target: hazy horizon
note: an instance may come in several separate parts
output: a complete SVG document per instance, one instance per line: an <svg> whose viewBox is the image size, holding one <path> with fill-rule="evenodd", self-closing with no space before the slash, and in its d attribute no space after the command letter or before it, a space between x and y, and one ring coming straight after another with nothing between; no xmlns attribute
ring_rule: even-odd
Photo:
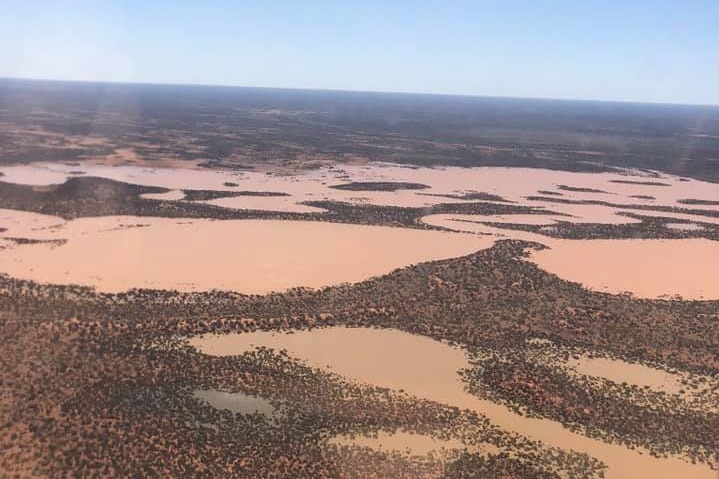
<svg viewBox="0 0 719 479"><path fill-rule="evenodd" d="M499 5L457 1L416 5L404 1L387 5L376 1L338 5L321 0L299 6L285 0L268 5L251 2L240 4L218 0L201 3L159 1L150 5L135 1L94 3L78 0L40 1L29 4L11 1L4 5L5 28L0 33L0 40L9 47L0 52L0 77L76 81L256 87L473 96L706 105L719 105L719 35L712 22L719 14L716 2L663 0L650 5L611 1L596 6L569 2L516 2Z"/></svg>
<svg viewBox="0 0 719 479"><path fill-rule="evenodd" d="M228 84L194 83L138 81L115 81L21 77L10 77L0 76L0 81L32 82L85 85L112 85L135 86L219 88L300 92L363 94L396 95L459 98L508 100L590 103L612 103L628 105L695 107L719 108L719 103L678 103L655 101L643 101L615 99L540 97L493 95L412 91L362 90L351 89L275 86Z"/></svg>

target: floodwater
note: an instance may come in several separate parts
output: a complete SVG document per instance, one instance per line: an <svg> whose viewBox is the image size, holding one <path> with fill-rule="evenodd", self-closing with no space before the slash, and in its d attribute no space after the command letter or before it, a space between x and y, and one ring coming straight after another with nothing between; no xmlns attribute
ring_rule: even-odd
<svg viewBox="0 0 719 479"><path fill-rule="evenodd" d="M688 198L710 200L719 200L719 185L695 180L682 181L677 177L657 173L655 179L631 170L619 173L580 173L538 169L493 167L469 168L448 167L440 168L412 168L389 164L355 165L343 165L299 172L291 175L253 171L212 170L199 168L194 165L190 168L177 167L173 168L125 165L117 166L85 162L80 164L40 163L0 167L5 182L41 185L61 183L79 169L86 176L96 176L148 186L157 186L173 189L203 189L229 191L236 189L252 191L277 191L290 194L294 203L325 199L370 204L421 207L443 202L459 202L463 200L430 195L454 195L470 192L484 192L498 195L510 201L525 203L528 196L546 196L539 191L548 191L562 194L556 197L573 200L601 200L622 204L684 206L679 200ZM335 189L331 186L353 181L385 181L422 183L430 188L415 191L403 190L392 192L347 191ZM548 203L556 211L586 211L578 216L590 221L606 214L593 205L563 205ZM618 183L616 181L657 181L669 186L656 186ZM560 190L561 185L605 191L601 193ZM638 194L653 196L653 200L634 198ZM719 210L719 206L707 205L700 208ZM607 215L611 221L615 221L611 211ZM536 202L538 207L545 202Z"/></svg>
<svg viewBox="0 0 719 479"><path fill-rule="evenodd" d="M601 240L567 240L548 237L535 233L491 227L483 224L491 216L440 214L422 217L424 223L463 232L483 235L487 238L504 239L516 239L541 243L549 248L532 252L529 259L543 269L566 280L577 282L593 290L614 293L629 292L638 297L649 298L672 297L678 295L683 298L704 300L719 299L719 242L702 239L652 239L630 240L623 239Z"/></svg>
<svg viewBox="0 0 719 479"><path fill-rule="evenodd" d="M567 280L578 282L591 289L615 293L629 292L638 297L651 298L680 296L685 299L719 299L719 242L702 239L663 240L645 239L641 240L563 240L551 241L548 249L532 252L530 259L540 267Z"/></svg>
<svg viewBox="0 0 719 479"><path fill-rule="evenodd" d="M0 210L0 261L0 273L43 282L84 284L109 293L139 287L175 289L186 291L220 289L259 294L301 286L317 288L344 282L356 282L419 262L456 257L489 247L499 239L521 239L545 244L549 249L533 252L528 259L547 271L592 289L616 293L628 291L637 296L650 298L679 295L687 299L719 299L719 243L703 240L560 240L538 234L486 226L482 222L546 225L547 229L558 222L624 224L638 221L622 214L628 212L716 224L719 219L694 215L526 200L526 196L546 196L539 191L552 191L569 200L602 200L618 204L682 206L681 199L719 200L719 185L665 175L649 178L627 170L626 174L591 174L515 168L408 168L395 165L347 166L323 168L296 175L141 166L56 163L0 167L1 181L38 185L60 184L76 172L137 184L169 188L167 193L143 195L148 199L183 201L182 189L282 192L290 196L247 196L207 201L220 207L302 212L322 211L300 203L315 200L416 207L464 200L442 196L476 192L493 193L513 202L555 212L535 215L432 215L422 218L425 223L463 232L458 233L313 222L241 220L224 221L126 217L85 218L69 221L46 215ZM259 333L191 338L191 343L206 354L239 354L257 346L284 348L310 365L338 373L352 380L405 391L414 396L480 412L504 428L558 447L587 452L609 465L608 479L716 477L706 466L693 466L677 458L661 459L569 432L557 422L523 417L505 407L468 394L456 372L468 365L464 352L446 344L394 330L330 328L292 334ZM580 373L676 392L677 379L647 367L593 359L570 364ZM336 438L331 441L425 454L437 448L458 449L459 442L439 443L432 437L399 432L370 437ZM272 413L265 399L217 391L196 391L196 396L221 409ZM337 190L330 186L354 181L384 181L421 183L430 186L425 190L386 192ZM7 238L68 240L64 243L17 244ZM669 186L625 184L616 181L659 181ZM559 185L600 190L605 193L562 190ZM719 205L694 207L719 211ZM637 194L653 196L654 200L635 198Z"/></svg>
<svg viewBox="0 0 719 479"><path fill-rule="evenodd" d="M516 239L533 242L539 242L545 244L553 239L535 233L518 230L504 229L486 225L487 218L492 218L492 216L488 216L465 214L434 214L422 217L421 221L426 224L449 229L453 231L483 235L493 237L497 240L502 239ZM546 222L548 227L553 224L548 222L555 217L543 215L536 215L540 218L533 220L539 222Z"/></svg>
<svg viewBox="0 0 719 479"><path fill-rule="evenodd" d="M641 364L631 363L622 360L600 357L581 357L577 359L571 358L568 362L568 366L580 374L604 378L619 384L624 382L641 387L648 387L654 390L677 395L683 389L680 376Z"/></svg>
<svg viewBox="0 0 719 479"><path fill-rule="evenodd" d="M719 225L719 217L715 217L700 215L682 213L664 212L642 211L637 211L637 213L646 216L669 218L681 220L685 220L698 223L702 223Z"/></svg>
<svg viewBox="0 0 719 479"><path fill-rule="evenodd" d="M558 216L556 220L572 223L617 224L625 224L638 223L641 221L621 214L636 211L615 208L598 205L566 204L533 201L527 205L535 207L541 207L545 209L566 215L567 216Z"/></svg>
<svg viewBox="0 0 719 479"><path fill-rule="evenodd" d="M598 356L590 352L581 353L577 355L576 351L566 350L564 352L571 358L567 361L560 360L557 356L537 357L538 361L563 370L573 376L586 376L595 379L599 378L619 384L625 384L652 391L667 394L683 401L688 408L699 413L719 413L719 396L715 393L719 388L719 378L675 369L665 369L656 365L643 364L605 356Z"/></svg>
<svg viewBox="0 0 719 479"><path fill-rule="evenodd" d="M241 196L237 197L220 198L212 200L204 201L202 203L233 209L259 210L303 213L324 212L324 209L301 204L297 203L292 197L276 196Z"/></svg>
<svg viewBox="0 0 719 479"><path fill-rule="evenodd" d="M54 216L8 209L0 209L0 227L8 231L0 232L0 236L11 237L33 238L49 234L46 232L62 227L65 223L64 219Z"/></svg>
<svg viewBox="0 0 719 479"><path fill-rule="evenodd" d="M615 293L630 292L639 297L652 298L679 295L688 299L719 299L719 285L716 274L719 269L719 243L701 239L655 240L563 240L532 233L492 227L477 223L488 218L476 215L432 215L422 218L424 222L471 234L315 222L246 220L186 220L139 217L114 217L84 218L68 221L52 216L0 209L0 226L8 230L0 233L0 271L21 278L60 284L72 283L93 286L102 291L115 292L140 287L196 291L216 288L248 293L263 293L301 286L316 288L346 282L357 282L415 263L461 256L490 247L496 240L512 238L542 243L550 249L532 252L529 259L542 268L565 279L578 282L591 289ZM26 238L42 240L68 240L65 244L46 243L17 245L1 238Z"/></svg>
<svg viewBox="0 0 719 479"><path fill-rule="evenodd" d="M67 241L63 244L24 244L0 249L0 271L15 277L50 283L94 286L100 291L117 292L140 287L189 291L219 289L258 294L298 287L318 288L345 282L356 282L416 263L465 255L491 246L493 242L490 238L436 231L317 222L246 220L184 220L125 216L115 217L83 218L65 222L58 227L33 234L33 238ZM0 236L16 236L11 228Z"/></svg>
<svg viewBox="0 0 719 479"><path fill-rule="evenodd" d="M170 190L164 193L149 193L141 194L140 196L145 199L165 200L170 201L174 201L181 200L185 197L185 193L181 190Z"/></svg>
<svg viewBox="0 0 719 479"><path fill-rule="evenodd" d="M216 356L241 354L259 346L287 350L289 354L304 361L311 366L332 372L354 381L402 391L414 396L465 409L473 410L485 415L495 424L505 429L559 448L587 453L603 461L608 467L605 478L610 479L634 479L638 477L650 477L654 479L673 479L678 478L715 479L715 472L705 465L693 465L679 458L656 458L639 449L631 450L620 445L610 444L569 431L559 423L549 420L524 417L499 404L479 398L466 392L458 371L468 366L467 357L462 350L432 339L391 329L378 329L333 327L295 332L291 334L264 332L201 336L190 338L189 343L203 353Z"/></svg>
<svg viewBox="0 0 719 479"><path fill-rule="evenodd" d="M193 393L195 397L204 401L216 409L223 409L240 414L260 414L269 418L274 416L276 413L275 409L267 399L257 396L240 393L234 393L217 390L198 390Z"/></svg>

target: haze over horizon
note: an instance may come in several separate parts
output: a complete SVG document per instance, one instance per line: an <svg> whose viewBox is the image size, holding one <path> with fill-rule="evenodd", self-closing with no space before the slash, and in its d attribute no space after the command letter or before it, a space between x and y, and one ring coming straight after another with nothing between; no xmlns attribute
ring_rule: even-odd
<svg viewBox="0 0 719 479"><path fill-rule="evenodd" d="M652 3L608 1L596 6L569 2L514 2L510 5L464 2L430 2L419 7L403 1L388 6L374 0L337 5L321 0L299 7L285 0L268 5L211 0L203 3L158 1L149 6L136 0L103 2L102 6L82 0L40 1L30 4L12 0L0 12L6 26L0 32L0 41L9 46L0 51L0 77L79 81L208 85L443 94L500 97L539 98L719 105L719 35L712 22L719 17L719 3L702 0L683 2L666 0Z"/></svg>

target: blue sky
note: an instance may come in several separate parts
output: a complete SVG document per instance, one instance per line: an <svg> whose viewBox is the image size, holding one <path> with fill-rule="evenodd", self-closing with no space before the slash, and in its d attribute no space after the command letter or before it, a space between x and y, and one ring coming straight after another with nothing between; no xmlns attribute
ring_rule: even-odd
<svg viewBox="0 0 719 479"><path fill-rule="evenodd" d="M167 0L141 1L1 0L0 5L0 76L74 80L205 84L532 97L719 104L719 0L653 0L399 1L292 1Z"/></svg>

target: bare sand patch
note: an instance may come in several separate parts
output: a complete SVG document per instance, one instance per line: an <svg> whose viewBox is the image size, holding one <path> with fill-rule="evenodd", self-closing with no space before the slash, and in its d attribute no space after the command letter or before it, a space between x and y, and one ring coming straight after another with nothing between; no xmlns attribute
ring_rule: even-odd
<svg viewBox="0 0 719 479"><path fill-rule="evenodd" d="M293 334L265 332L197 336L190 339L190 344L203 353L216 356L242 354L259 346L277 349L287 349L288 353L314 367L334 372L351 380L405 392L417 397L483 413L495 424L505 429L562 449L585 452L603 461L608 467L606 479L633 479L639 477L651 477L657 479L674 479L678 477L689 477L699 479L713 479L716 473L705 465L693 465L679 458L657 458L640 449L631 450L619 445L609 444L570 431L555 421L524 417L503 406L467 393L458 372L469 365L466 354L460 349L432 339L391 329L378 329L334 327L307 331L298 331Z"/></svg>
<svg viewBox="0 0 719 479"><path fill-rule="evenodd" d="M240 393L235 393L217 390L197 390L193 393L195 397L204 401L216 409L224 409L239 414L260 414L269 417L275 416L276 410L267 399L261 397Z"/></svg>
<svg viewBox="0 0 719 479"><path fill-rule="evenodd" d="M67 240L64 245L32 244L17 245L0 251L0 270L15 277L50 283L94 286L100 291L117 292L140 287L188 291L218 289L259 294L301 286L315 288L346 282L357 282L415 263L464 255L492 245L492 239L444 232L317 222L244 220L188 220L136 217L99 217L69 221L43 235L43 239Z"/></svg>
<svg viewBox="0 0 719 479"><path fill-rule="evenodd" d="M477 447L468 447L457 439L439 439L429 435L413 433L403 431L391 432L381 431L374 435L345 435L332 438L327 442L331 444L365 447L378 451L386 452L403 453L408 455L423 456L428 455L445 459L465 449L477 451ZM490 445L486 445L489 450Z"/></svg>
<svg viewBox="0 0 719 479"><path fill-rule="evenodd" d="M700 231L705 228L701 225L693 223L666 223L666 227L682 231Z"/></svg>

